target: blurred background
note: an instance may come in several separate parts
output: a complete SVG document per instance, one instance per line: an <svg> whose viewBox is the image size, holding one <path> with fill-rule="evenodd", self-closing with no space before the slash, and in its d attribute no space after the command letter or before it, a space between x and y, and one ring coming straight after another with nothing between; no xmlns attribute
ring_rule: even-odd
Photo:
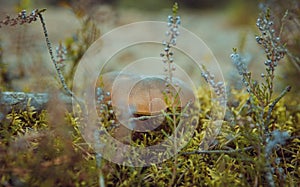
<svg viewBox="0 0 300 187"><path fill-rule="evenodd" d="M138 21L166 21L174 1L149 0L145 1L125 0L47 0L43 1L33 0L0 0L0 21L8 15L14 17L23 9L27 10L29 15L31 10L44 8L48 9L43 14L48 30L49 37L55 49L60 43L67 47L68 54L65 63L65 74L70 84L76 65L86 50L92 42L102 35L119 26ZM287 9L294 9L286 26L292 25L293 21L299 21L299 2L290 0L291 3L284 3L280 1L270 0L265 2L257 0L250 1L244 0L179 0L179 14L182 19L182 26L194 33L203 40L215 56L220 66L226 82L232 82L236 79L230 57L232 48L236 47L241 54L243 54L255 76L259 79L260 75L264 70L264 51L256 44L255 35L259 33L255 25L261 6L269 5L274 11L276 18L276 24L280 22ZM40 23L35 23L18 26L0 28L1 66L1 90L28 91L47 91L50 87L58 87L58 82L53 80L55 76L55 71L48 54ZM289 82L298 88L299 84L296 77L299 73L299 62L286 59L283 66L279 65L278 82ZM291 49L292 53L299 56L299 22L296 28L287 29L284 40ZM132 49L117 56L115 60L116 64L124 62L128 62L146 55L147 51L136 50ZM92 21L92 26L87 23Z"/></svg>

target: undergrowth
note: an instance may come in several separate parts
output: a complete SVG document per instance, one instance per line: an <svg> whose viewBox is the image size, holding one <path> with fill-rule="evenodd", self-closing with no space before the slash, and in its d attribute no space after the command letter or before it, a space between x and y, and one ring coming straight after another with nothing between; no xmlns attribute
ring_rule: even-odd
<svg viewBox="0 0 300 187"><path fill-rule="evenodd" d="M287 93L292 89L289 85L280 93L274 92L276 68L287 53L286 46L282 43L277 31L273 28L272 13L270 9L264 8L258 19L257 26L260 32L255 39L265 52L266 59L264 63L266 68L262 75L263 80L259 82L253 78L237 49L233 51L231 58L241 77L245 91L230 89L230 98L227 103L227 110L220 132L212 145L206 149L201 149L200 144L205 136L205 130L211 122L211 117L213 110L210 90L199 88L197 97L201 103L198 114L199 123L191 140L176 156L164 162L145 167L131 167L115 164L100 158L83 138L80 129L82 125L81 114L68 111L64 104L54 98L46 109L42 111L36 111L29 103L27 109L23 111L12 110L0 124L0 185L5 186L100 186L137 186L286 186L296 186L300 184L300 122L299 97ZM73 38L66 39L57 49L57 59L51 55L59 70L66 61L71 61L71 67L63 72L58 72L61 76L66 77L66 82L61 81L65 90L70 82L77 64L85 51L100 33L89 19L85 19L82 23L83 28L77 32L77 41ZM160 130L170 131L170 125L156 131L142 134L133 134L132 144L136 146L156 145L165 136ZM15 25L20 25L37 21L45 13L43 9L32 11L29 16L23 11L15 18L7 17L0 22L0 26ZM224 104L223 92L225 92L224 83L215 83L211 74L204 67L202 75L207 82L220 97L219 102ZM115 117L106 111L100 112L105 128L115 123L110 120ZM169 73L169 79L172 80L172 73L170 49L169 43L165 54ZM0 55L1 81L5 81L5 69L2 63L0 47ZM166 119L166 123L176 125L176 120ZM51 42L47 41L48 49ZM45 35L47 39L47 34L44 28ZM176 17L177 21L181 19Z"/></svg>

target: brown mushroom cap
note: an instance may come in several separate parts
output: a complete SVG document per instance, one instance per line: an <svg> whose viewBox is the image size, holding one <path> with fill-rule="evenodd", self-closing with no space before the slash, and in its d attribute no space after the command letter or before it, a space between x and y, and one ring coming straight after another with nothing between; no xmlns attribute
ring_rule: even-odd
<svg viewBox="0 0 300 187"><path fill-rule="evenodd" d="M132 74L127 73L113 72L102 74L103 87L104 91L109 91L111 94L111 99L113 107L121 105L124 106L128 106L132 110L131 112L135 114L144 115L152 115L157 114L164 110L168 107L166 103L166 82L163 76L140 76ZM174 106L183 108L189 101L193 102L195 98L192 88L184 82L176 78L172 79L174 85L178 85L169 88L171 95L172 96L168 95L169 103L175 99Z"/></svg>

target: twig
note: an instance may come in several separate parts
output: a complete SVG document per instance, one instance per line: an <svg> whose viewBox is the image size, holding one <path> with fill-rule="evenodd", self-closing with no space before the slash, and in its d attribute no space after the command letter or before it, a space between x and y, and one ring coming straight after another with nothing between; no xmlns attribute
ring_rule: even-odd
<svg viewBox="0 0 300 187"><path fill-rule="evenodd" d="M36 13L38 14L40 21L41 22L44 33L45 38L48 50L52 61L58 74L60 81L66 93L76 100L79 103L81 103L75 95L68 87L65 81L64 77L58 64L54 57L52 49L51 42L50 42L47 30L45 22L41 13L40 12Z"/></svg>
<svg viewBox="0 0 300 187"><path fill-rule="evenodd" d="M96 142L95 146L95 150L96 154L95 152L96 165L98 169L98 177L99 187L103 187L105 186L105 182L102 170L102 154L100 153L99 152L101 148L101 147L105 146L100 142L99 137L100 137L100 133L97 131L95 131L94 134L95 142Z"/></svg>
<svg viewBox="0 0 300 187"><path fill-rule="evenodd" d="M142 120L146 120L151 119L162 117L167 117L165 116L169 114L164 113L163 114L159 114L150 116L145 116L133 117L128 120L130 122ZM177 116L188 117L188 116L187 114L177 113L172 113L172 115Z"/></svg>
<svg viewBox="0 0 300 187"><path fill-rule="evenodd" d="M289 13L289 12L287 9L284 15L281 20L281 25L279 35L280 38L283 32L284 25L286 22L287 17Z"/></svg>
<svg viewBox="0 0 300 187"><path fill-rule="evenodd" d="M28 15L26 11L27 10L21 10L23 11L19 12L17 17L13 18L7 15L5 19L4 20L0 20L0 29L3 26L13 26L18 25L29 24L36 21L37 19L38 14L39 14L45 11L47 9L40 9L42 10L36 9L35 9Z"/></svg>
<svg viewBox="0 0 300 187"><path fill-rule="evenodd" d="M294 55L290 52L289 51L288 49L287 51L287 55L290 61L293 63L296 68L297 68L298 72L300 72L300 58Z"/></svg>
<svg viewBox="0 0 300 187"><path fill-rule="evenodd" d="M51 94L47 93L34 93L14 92L0 92L0 121L4 119L5 115L12 111L12 109L16 110L17 111L21 110L25 110L29 103L30 106L34 107L36 111L40 111L44 109L45 109L49 102L49 98L51 97ZM58 93L58 99L62 102L66 104L68 109L72 109L72 97L63 93Z"/></svg>
<svg viewBox="0 0 300 187"><path fill-rule="evenodd" d="M267 133L268 129L268 126L270 122L272 112L275 106L280 100L281 99L291 90L291 86L287 86L275 100L269 105L269 109L268 111L266 120L265 125L265 130Z"/></svg>
<svg viewBox="0 0 300 187"><path fill-rule="evenodd" d="M224 154L222 153L228 154L235 153L239 152L246 151L253 149L253 146L248 146L250 147L241 148L243 149L226 150L199 150L188 152L184 152L180 154L184 155L199 154Z"/></svg>

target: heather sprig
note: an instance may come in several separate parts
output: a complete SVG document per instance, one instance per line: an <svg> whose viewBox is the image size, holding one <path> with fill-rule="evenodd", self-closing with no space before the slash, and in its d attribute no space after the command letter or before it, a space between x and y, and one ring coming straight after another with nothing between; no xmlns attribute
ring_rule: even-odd
<svg viewBox="0 0 300 187"><path fill-rule="evenodd" d="M163 58L162 60L163 62L166 66L164 70L167 73L166 80L168 82L166 90L166 92L169 92L169 87L173 85L172 78L173 80L173 73L176 69L176 67L174 63L174 59L173 57L174 53L172 50L172 46L175 46L176 44L177 37L179 34L179 25L181 24L181 20L180 16L177 15L178 8L178 4L176 3L175 3L172 10L173 10L173 15L171 16L170 14L168 17L168 25L169 29L166 33L166 35L170 38L166 41L163 41L164 51L159 55Z"/></svg>
<svg viewBox="0 0 300 187"><path fill-rule="evenodd" d="M201 70L201 75L204 79L210 86L215 94L216 94L217 98L216 99L219 103L222 106L226 106L226 92L225 83L221 81L217 82L215 80L215 76L210 72L206 69L204 65L202 65Z"/></svg>
<svg viewBox="0 0 300 187"><path fill-rule="evenodd" d="M66 59L67 51L65 46L61 45L63 44L61 42L57 48L56 46L56 60L59 67L60 68L64 67L66 65L63 63Z"/></svg>
<svg viewBox="0 0 300 187"><path fill-rule="evenodd" d="M112 109L112 101L109 99L106 98L110 97L111 92L107 92L106 93L100 88L102 87L97 87L96 92L96 100L98 109L97 109L99 113L100 122L104 124L108 124L108 123L112 125L113 126L115 126L115 120L114 112Z"/></svg>
<svg viewBox="0 0 300 187"><path fill-rule="evenodd" d="M236 47L235 49L234 47L233 52L230 56L233 64L237 70L240 76L241 74L242 78L242 82L246 88L249 93L252 91L252 93L255 89L256 91L255 86L257 86L257 82L256 81L252 82L251 77L251 72L249 71L248 70L246 63L244 62L244 58L238 53Z"/></svg>
<svg viewBox="0 0 300 187"><path fill-rule="evenodd" d="M26 10L21 10L23 11L19 12L17 17L15 18L11 18L10 16L6 16L5 20L0 21L0 29L2 25L13 26L18 25L22 25L26 23L31 23L38 20L39 19L41 23L43 29L46 42L49 54L58 74L60 80L64 88L64 89L68 94L76 99L74 94L73 93L67 86L65 82L65 80L61 72L60 66L62 66L58 63L63 61L63 56L65 52L59 46L57 49L57 59L54 57L51 44L48 36L48 32L46 26L42 13L46 11L46 9L34 9L28 16Z"/></svg>
<svg viewBox="0 0 300 187"><path fill-rule="evenodd" d="M53 54L52 46L48 35L48 31L43 16L41 12L38 12L37 14L41 23L44 34L45 39L49 54L53 64L54 64L56 70L61 83L65 92L72 97L79 103L80 103L79 99L75 96L75 94L71 91L67 85L64 77L60 68L60 66L57 62L57 58L56 60Z"/></svg>
<svg viewBox="0 0 300 187"><path fill-rule="evenodd" d="M250 106L250 116L257 121L257 125L259 133L259 141L258 152L262 152L264 153L261 157L265 164L264 168L265 178L269 186L275 186L275 182L272 171L272 163L269 161L273 150L278 145L284 145L286 141L290 137L287 131L281 131L274 129L270 130L269 126L272 122L270 119L275 106L286 94L286 93L290 91L291 87L287 86L278 97L274 98L273 99L275 70L280 60L284 58L286 51L285 46L280 42L280 37L276 35L274 28L274 23L271 18L270 9L265 9L259 16L257 20L256 25L261 33L262 34L256 36L256 41L264 50L266 58L264 64L266 67L266 74L262 73L261 76L264 81L260 83L252 78L251 74L248 70L240 54L238 54L236 49L233 50L233 54L230 55L233 63L242 77L243 84L245 85L250 96L249 100Z"/></svg>
<svg viewBox="0 0 300 187"><path fill-rule="evenodd" d="M261 76L265 80L261 83L260 83L252 78L251 73L247 68L241 55L237 53L237 49L235 47L233 50L233 54L231 54L231 59L233 63L242 77L242 82L247 87L247 91L250 95L250 101L253 109L256 108L257 112L257 118L261 126L261 130L265 137L269 137L270 136L268 127L270 123L271 114L275 106L279 101L286 93L290 91L291 87L287 86L277 98L272 99L273 93L273 87L275 74L275 69L277 66L279 61L285 56L286 50L280 41L280 38L276 36L275 32L273 28L273 22L271 18L270 11L269 9L264 10L259 16L256 24L258 28L262 35L256 36L257 43L263 47L267 58L264 63L266 67L266 74L262 73Z"/></svg>
<svg viewBox="0 0 300 187"><path fill-rule="evenodd" d="M13 18L8 15L6 17L4 20L0 21L0 28L4 25L9 26L22 25L26 23L30 24L31 23L37 21L38 15L39 14L45 11L47 9L40 9L42 10L36 9L29 14L28 15L26 10L21 10L23 11L19 12L17 17Z"/></svg>
<svg viewBox="0 0 300 187"><path fill-rule="evenodd" d="M46 9L34 9L28 16L26 10L21 10L23 11L19 12L17 17L15 18L11 18L10 16L6 16L6 19L0 21L0 29L2 25L13 26L18 25L22 25L26 23L31 23L38 20L39 18L40 23L41 23L44 34L45 39L49 54L52 61L58 74L58 76L65 92L72 97L79 103L80 103L79 99L75 96L75 94L71 91L67 85L64 77L61 70L62 63L64 60L64 56L66 52L61 45L57 49L57 58L55 58L53 52L51 44L46 26L42 13L46 11Z"/></svg>
<svg viewBox="0 0 300 187"><path fill-rule="evenodd" d="M279 60L280 60L285 56L286 52L285 46L281 44L280 37L276 35L274 27L274 23L270 15L270 11L268 8L266 11L261 13L258 18L256 24L256 25L261 33L261 35L256 36L256 40L258 44L262 46L264 48L267 59L264 63L267 67L267 71L273 75L275 69L278 64Z"/></svg>
<svg viewBox="0 0 300 187"><path fill-rule="evenodd" d="M281 42L280 38L275 32L274 26L274 22L271 18L270 9L265 9L259 16L257 20L256 25L261 33L260 35L256 36L256 40L258 44L262 46L266 55L266 59L264 63L266 67L266 71L267 73L266 75L262 73L261 76L266 79L267 85L266 85L268 90L270 94L267 101L268 102L272 96L274 87L273 82L275 76L274 73L275 69L277 66L279 61L284 57L286 53L286 49L282 43Z"/></svg>
<svg viewBox="0 0 300 187"><path fill-rule="evenodd" d="M266 73L261 73L261 77L264 78L264 82L260 84L255 80L252 79L251 72L249 72L245 63L241 55L237 53L237 49L233 49L233 54L231 54L231 59L233 63L237 69L240 75L242 75L242 82L246 87L248 92L252 94L259 100L261 106L265 107L270 104L273 95L274 89L275 68L277 67L278 63L286 54L286 50L283 44L281 43L280 38L276 34L274 28L274 23L271 17L269 8L264 10L259 16L257 20L256 25L261 33L261 34L256 36L257 43L263 47L266 57L264 64L266 67Z"/></svg>
<svg viewBox="0 0 300 187"><path fill-rule="evenodd" d="M171 109L172 120L168 121L172 123L170 123L170 127L174 129L176 132L177 119L175 115L176 111L176 107L174 106L174 102L178 97L178 93L171 93L171 89L170 88L174 86L178 87L178 85L177 84L173 85L173 73L176 69L176 67L174 63L174 56L173 58L174 53L172 49L172 47L177 45L176 44L177 36L179 36L179 25L181 24L181 20L180 16L177 15L178 11L178 4L175 2L172 8L172 13L174 14L168 16L168 19L167 24L169 29L170 30L166 31L166 35L170 38L166 41L163 41L164 50L160 55L165 66L164 70L167 75L165 78L166 82L166 90L165 88L166 96L166 102L169 103L169 100L171 96L174 100L171 105L170 109ZM169 184L169 186L173 186L175 182L177 173L177 166L178 162L177 155L175 155L174 160L174 164L172 170L172 178ZM174 142L174 149L175 153L178 148L177 149L177 144L178 143ZM173 133L175 134L174 139L177 139L177 132Z"/></svg>

